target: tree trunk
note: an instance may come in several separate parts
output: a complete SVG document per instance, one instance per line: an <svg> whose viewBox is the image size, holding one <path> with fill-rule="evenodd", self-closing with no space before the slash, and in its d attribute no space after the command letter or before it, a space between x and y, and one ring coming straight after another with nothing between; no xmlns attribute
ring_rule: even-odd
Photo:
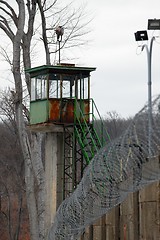
<svg viewBox="0 0 160 240"><path fill-rule="evenodd" d="M38 224L37 215L36 204L36 200L34 188L34 180L33 173L31 167L26 162L25 164L25 173L26 191L27 203L29 216L30 230L30 234L31 240L35 240L39 239L38 234Z"/></svg>
<svg viewBox="0 0 160 240"><path fill-rule="evenodd" d="M42 28L42 34L45 51L46 57L46 64L49 65L51 64L50 59L49 47L48 42L46 30L46 23L45 12L42 5L41 0L37 0L38 5L40 12L41 16Z"/></svg>
<svg viewBox="0 0 160 240"><path fill-rule="evenodd" d="M18 2L17 0L19 7L19 17L17 33L16 33L13 44L13 72L15 83L16 92L15 103L16 121L17 123L19 136L22 150L25 163L25 173L26 189L27 203L29 212L30 226L31 240L35 240L39 239L38 232L38 218L36 204L36 200L34 188L34 178L32 166L31 157L30 145L26 131L25 126L23 115L22 104L23 95L22 82L20 70L20 65L21 47L21 43L23 35L23 31L25 22L25 9L24 2L20 0Z"/></svg>
<svg viewBox="0 0 160 240"><path fill-rule="evenodd" d="M42 161L42 151L41 146L42 142L42 138L41 134L37 134L33 133L32 136L32 163L34 171L34 174L37 181L37 202L38 214L39 232L39 240L44 239L45 237L44 221L45 205L45 188L44 171L44 167Z"/></svg>

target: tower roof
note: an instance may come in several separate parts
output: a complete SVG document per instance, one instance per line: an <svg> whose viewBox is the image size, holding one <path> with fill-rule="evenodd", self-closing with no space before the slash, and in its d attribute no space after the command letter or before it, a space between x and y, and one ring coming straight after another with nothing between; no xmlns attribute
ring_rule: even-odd
<svg viewBox="0 0 160 240"><path fill-rule="evenodd" d="M24 70L32 76L30 77L34 77L43 74L53 73L66 74L72 74L74 75L78 74L87 75L87 77L90 73L91 72L96 70L96 68L86 67L77 67L73 65L67 64L63 65L44 65L28 69Z"/></svg>

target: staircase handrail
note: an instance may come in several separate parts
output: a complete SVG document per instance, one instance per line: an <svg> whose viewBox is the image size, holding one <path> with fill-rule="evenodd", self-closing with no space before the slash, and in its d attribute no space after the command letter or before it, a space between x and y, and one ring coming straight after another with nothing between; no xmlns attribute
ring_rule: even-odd
<svg viewBox="0 0 160 240"><path fill-rule="evenodd" d="M75 110L74 111L75 121L79 121L78 122L81 128L82 126L82 124L80 120L77 116L77 108L78 106L78 110L80 114L80 117L82 117L83 121L82 121L86 128L89 133L90 131L90 130L86 121L85 116L84 118L84 113L82 111L76 98L75 97L75 101L76 107L74 108ZM96 149L97 152L98 150L98 149L94 140L92 136L93 135L90 136L93 143Z"/></svg>
<svg viewBox="0 0 160 240"><path fill-rule="evenodd" d="M98 122L97 118L95 117L94 110L95 109L98 115L101 125L101 130L98 125L98 129L101 134L101 141L103 146L106 142L107 141L105 137L104 136L104 135L107 136L108 140L111 141L111 139L104 125L104 121L101 116L97 107L94 100L91 98L90 100L92 103L92 112L90 113L92 117L93 125L96 120Z"/></svg>

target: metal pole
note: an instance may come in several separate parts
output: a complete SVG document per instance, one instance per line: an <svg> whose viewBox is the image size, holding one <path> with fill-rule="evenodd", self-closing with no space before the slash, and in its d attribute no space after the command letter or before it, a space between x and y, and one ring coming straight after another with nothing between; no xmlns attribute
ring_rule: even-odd
<svg viewBox="0 0 160 240"><path fill-rule="evenodd" d="M153 42L155 39L155 37L152 37L150 44L150 45L149 49L148 47L145 43L145 45L143 45L143 49L145 46L147 54L148 70L148 144L149 154L149 158L151 155L151 147L152 131L152 81L151 70L152 58L152 54Z"/></svg>
<svg viewBox="0 0 160 240"><path fill-rule="evenodd" d="M59 46L59 65L60 63L60 40L58 40Z"/></svg>

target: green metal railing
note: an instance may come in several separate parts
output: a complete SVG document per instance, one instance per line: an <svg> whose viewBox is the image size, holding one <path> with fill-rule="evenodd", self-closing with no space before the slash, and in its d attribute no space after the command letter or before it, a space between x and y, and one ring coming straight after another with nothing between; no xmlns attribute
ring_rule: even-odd
<svg viewBox="0 0 160 240"><path fill-rule="evenodd" d="M103 120L93 99L90 99L90 108L91 106L90 112L91 118L90 120L93 124L95 129L101 140L101 141L103 147L105 143L109 141L111 141L110 137L107 131Z"/></svg>
<svg viewBox="0 0 160 240"><path fill-rule="evenodd" d="M82 152L87 164L89 164L90 161L98 151L101 147L103 147L105 143L109 140L109 136L106 130L105 129L104 124L93 99L89 99L88 105L89 107L89 112L85 112L84 107L84 101L75 99L74 112L74 131L75 137L76 137L81 148ZM98 119L96 119L95 112L98 117Z"/></svg>

